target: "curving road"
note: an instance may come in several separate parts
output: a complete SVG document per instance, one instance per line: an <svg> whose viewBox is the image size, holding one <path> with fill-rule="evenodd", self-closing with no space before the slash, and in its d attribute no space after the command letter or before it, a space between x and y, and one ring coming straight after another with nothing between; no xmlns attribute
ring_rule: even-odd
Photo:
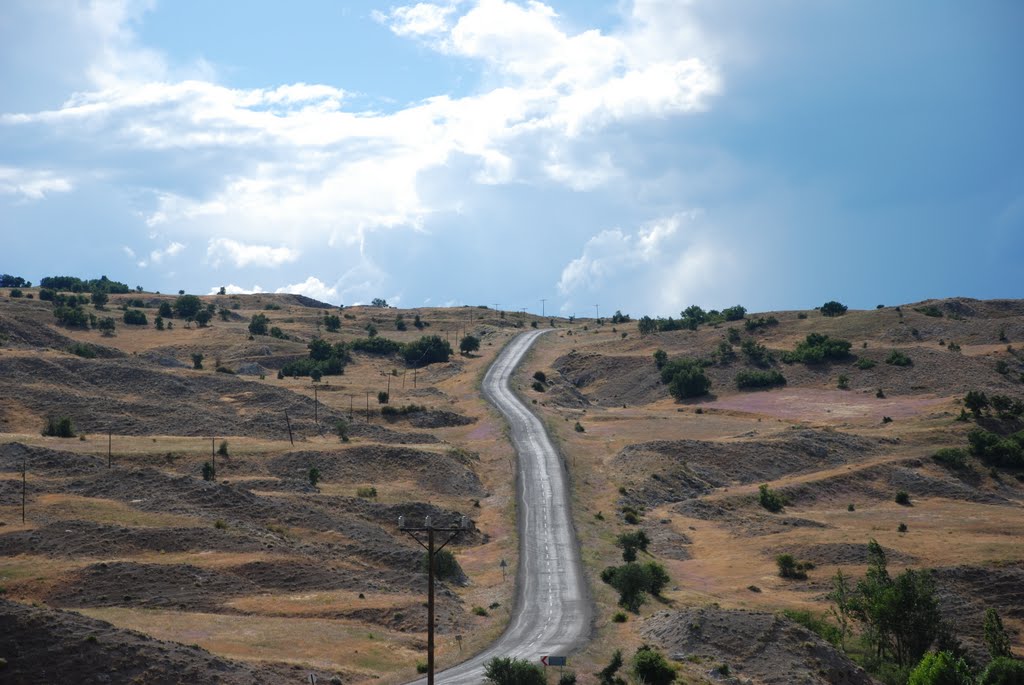
<svg viewBox="0 0 1024 685"><path fill-rule="evenodd" d="M483 382L483 394L507 419L514 448L518 455L518 525L520 537L520 553L515 606L508 626L500 638L484 651L465 662L436 675L436 682L448 685L477 685L482 682L483 663L496 656L523 658L537 663L542 655L567 655L582 644L590 629L591 610L570 511L570 499L562 463L542 424L518 399L509 387L510 376L536 339L547 331L529 331L518 336L508 343L488 371Z"/></svg>

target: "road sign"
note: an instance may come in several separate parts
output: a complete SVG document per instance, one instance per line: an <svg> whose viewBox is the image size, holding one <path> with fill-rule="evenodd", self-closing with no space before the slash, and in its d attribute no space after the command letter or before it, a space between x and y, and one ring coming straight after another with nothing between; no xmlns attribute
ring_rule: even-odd
<svg viewBox="0 0 1024 685"><path fill-rule="evenodd" d="M542 657L541 658L541 663L545 666L565 666L567 663L567 657L563 656L553 656L547 655Z"/></svg>
<svg viewBox="0 0 1024 685"><path fill-rule="evenodd" d="M318 680L316 675L310 672L309 677L309 681L311 685L316 685Z"/></svg>

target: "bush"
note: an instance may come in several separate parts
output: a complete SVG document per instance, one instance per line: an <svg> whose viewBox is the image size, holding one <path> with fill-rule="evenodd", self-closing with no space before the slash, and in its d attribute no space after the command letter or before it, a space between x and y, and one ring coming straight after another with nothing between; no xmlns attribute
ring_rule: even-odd
<svg viewBox="0 0 1024 685"><path fill-rule="evenodd" d="M895 503L905 506L911 506L910 495L905 491L901 491L896 492L895 499Z"/></svg>
<svg viewBox="0 0 1024 685"><path fill-rule="evenodd" d="M711 387L711 380L704 374L702 361L684 358L670 361L661 369L661 376L662 382L668 384L670 394L678 400L706 395Z"/></svg>
<svg viewBox="0 0 1024 685"><path fill-rule="evenodd" d="M68 417L64 416L58 418L50 417L41 432L43 436L66 438L72 438L76 436L73 427L72 420Z"/></svg>
<svg viewBox="0 0 1024 685"><path fill-rule="evenodd" d="M349 427L347 422L343 419L338 419L335 423L335 432L341 440L343 442L349 442Z"/></svg>
<svg viewBox="0 0 1024 685"><path fill-rule="evenodd" d="M964 449L958 448L942 448L933 455L933 460L945 467L957 470L966 468L967 464L967 455Z"/></svg>
<svg viewBox="0 0 1024 685"><path fill-rule="evenodd" d="M849 308L837 301L830 301L823 304L820 309L823 316L833 317L844 315Z"/></svg>
<svg viewBox="0 0 1024 685"><path fill-rule="evenodd" d="M739 389L743 389L769 387L781 386L786 384L786 379L779 371L775 370L762 371L756 370L742 370L737 375L735 379L736 384Z"/></svg>
<svg viewBox="0 0 1024 685"><path fill-rule="evenodd" d="M849 377L844 374L839 374L837 381L837 387L844 390L849 389Z"/></svg>
<svg viewBox="0 0 1024 685"><path fill-rule="evenodd" d="M440 362L447 362L453 351L448 342L436 335L431 336L422 336L419 340L403 345L402 353L407 364L411 366L418 367Z"/></svg>
<svg viewBox="0 0 1024 685"><path fill-rule="evenodd" d="M939 318L943 317L943 312L935 305L927 305L922 307L914 308L914 310L927 316Z"/></svg>
<svg viewBox="0 0 1024 685"><path fill-rule="evenodd" d="M656 366L659 370L662 369L668 360L668 355L664 350L658 349L653 353L653 356Z"/></svg>
<svg viewBox="0 0 1024 685"><path fill-rule="evenodd" d="M434 572L437 579L442 580L458 578L462 573L461 569L453 553L450 550L442 549L435 552L434 559ZM425 551L422 558L422 569L424 573L428 573L428 555Z"/></svg>
<svg viewBox="0 0 1024 685"><path fill-rule="evenodd" d="M974 685L974 679L970 668L964 660L948 651L928 652L911 672L907 681L907 685Z"/></svg>
<svg viewBox="0 0 1024 685"><path fill-rule="evenodd" d="M89 317L82 309L76 306L65 306L61 305L54 308L53 312L54 316L60 324L70 327L87 327L89 324Z"/></svg>
<svg viewBox="0 0 1024 685"><path fill-rule="evenodd" d="M625 623L628 619L628 615L624 612L619 611L614 613L612 617L612 622L617 623Z"/></svg>
<svg viewBox="0 0 1024 685"><path fill-rule="evenodd" d="M784 495L771 490L767 484L763 484L759 486L759 503L762 507L771 512L776 513L780 512L789 503Z"/></svg>
<svg viewBox="0 0 1024 685"><path fill-rule="evenodd" d="M886 363L891 365L903 367L912 365L912 361L909 356L899 350L892 350L888 357L885 360Z"/></svg>
<svg viewBox="0 0 1024 685"><path fill-rule="evenodd" d="M321 474L319 470L315 467L311 467L308 472L308 479L310 484L315 487L321 479Z"/></svg>
<svg viewBox="0 0 1024 685"><path fill-rule="evenodd" d="M996 659L1000 657L1012 657L1011 641L996 610L990 607L986 609L983 625L984 642L992 659Z"/></svg>
<svg viewBox="0 0 1024 685"><path fill-rule="evenodd" d="M779 576L788 579L797 579L802 580L807 578L806 572L803 566L792 554L786 553L777 555L776 560Z"/></svg>
<svg viewBox="0 0 1024 685"><path fill-rule="evenodd" d="M109 317L104 317L98 321L97 327L105 337L113 336L116 328L116 324L113 318Z"/></svg>
<svg viewBox="0 0 1024 685"><path fill-rule="evenodd" d="M250 335L267 335L270 322L270 319L264 314L260 313L252 316L248 328Z"/></svg>
<svg viewBox="0 0 1024 685"><path fill-rule="evenodd" d="M978 680L978 685L1024 685L1024 661L1014 659L1010 657L999 657L992 660L985 668Z"/></svg>
<svg viewBox="0 0 1024 685"><path fill-rule="evenodd" d="M980 458L989 466L1018 467L1024 466L1024 430L1005 438L980 428L975 428L968 433L969 451Z"/></svg>
<svg viewBox="0 0 1024 685"><path fill-rule="evenodd" d="M384 337L375 336L375 337L362 338L354 340L350 343L350 348L355 351L371 354L384 356L397 353L402 350L402 344Z"/></svg>
<svg viewBox="0 0 1024 685"><path fill-rule="evenodd" d="M210 462L204 462L201 472L202 472L202 477L204 481L213 481L215 477L215 473L213 468Z"/></svg>
<svg viewBox="0 0 1024 685"><path fill-rule="evenodd" d="M799 362L807 364L814 364L823 362L827 360L841 360L846 358L852 345L849 341L831 338L827 335L816 333L812 333L807 336L805 340L800 342L792 352L783 353L783 361L788 363Z"/></svg>
<svg viewBox="0 0 1024 685"><path fill-rule="evenodd" d="M821 616L815 614L808 610L796 610L789 609L781 611L783 615L798 624L813 632L835 646L841 646L842 640L842 632L838 627L828 622Z"/></svg>
<svg viewBox="0 0 1024 685"><path fill-rule="evenodd" d="M471 335L466 335L461 339L459 345L461 355L467 355L472 352L479 350L480 346L480 339ZM419 323L419 318L417 315L417 328L422 329L422 323Z"/></svg>
<svg viewBox="0 0 1024 685"><path fill-rule="evenodd" d="M855 363L856 367L861 370L867 370L872 368L876 366L876 362L874 360L864 357L859 357Z"/></svg>
<svg viewBox="0 0 1024 685"><path fill-rule="evenodd" d="M67 351L70 353L80 357L92 359L96 357L96 353L95 348L85 343L76 342L69 347Z"/></svg>
<svg viewBox="0 0 1024 685"><path fill-rule="evenodd" d="M50 289L45 288L41 288L39 292L39 299L42 301L50 301L54 300L55 295L55 291Z"/></svg>
<svg viewBox="0 0 1024 685"><path fill-rule="evenodd" d="M768 349L763 345L753 340L748 339L741 344L741 350L749 363L764 368L770 367L775 358Z"/></svg>
<svg viewBox="0 0 1024 685"><path fill-rule="evenodd" d="M901 522L900 522L897 529L899 533L905 533L908 531L908 527L905 523Z"/></svg>
<svg viewBox="0 0 1024 685"><path fill-rule="evenodd" d="M488 615L488 611L484 607L480 606L474 606L471 610L473 614L478 616L485 617Z"/></svg>
<svg viewBox="0 0 1024 685"><path fill-rule="evenodd" d="M524 659L505 657L495 657L484 664L484 676L485 680L496 685L546 685L546 678L542 667Z"/></svg>
<svg viewBox="0 0 1024 685"><path fill-rule="evenodd" d="M181 295L175 301L173 307L175 315L180 318L187 319L193 319L203 307L202 303L199 297L194 295ZM163 316L162 308L160 312Z"/></svg>
<svg viewBox="0 0 1024 685"><path fill-rule="evenodd" d="M158 313L161 317L168 318L173 318L173 310L171 305L168 301L164 301L159 304Z"/></svg>
<svg viewBox="0 0 1024 685"><path fill-rule="evenodd" d="M546 389L543 383L539 381L534 381L531 386L534 391L544 393Z"/></svg>
<svg viewBox="0 0 1024 685"><path fill-rule="evenodd" d="M202 371L203 367L202 363L204 359L204 355L200 353L192 353L191 358L193 365L193 369Z"/></svg>
<svg viewBox="0 0 1024 685"><path fill-rule="evenodd" d="M148 325L148 321L145 313L138 310L126 310L123 315L123 320L126 325Z"/></svg>
<svg viewBox="0 0 1024 685"><path fill-rule="evenodd" d="M537 370L539 371L534 372L533 377L535 380L545 384L546 380L546 375L543 371Z"/></svg>
<svg viewBox="0 0 1024 685"><path fill-rule="evenodd" d="M364 498L375 498L378 494L376 488L373 486L368 486L366 487L357 487L356 493L357 497Z"/></svg>
<svg viewBox="0 0 1024 685"><path fill-rule="evenodd" d="M676 672L661 653L646 645L642 645L637 651L633 660L633 674L637 677L638 681L647 685L668 685L676 680Z"/></svg>
<svg viewBox="0 0 1024 685"><path fill-rule="evenodd" d="M645 593L653 594L657 596L669 581L669 577L663 566L655 562L642 563L630 562L617 567L607 567L602 571L601 576L602 581L610 585L620 593L619 605L636 614L645 600Z"/></svg>
<svg viewBox="0 0 1024 685"><path fill-rule="evenodd" d="M24 294L22 290L17 288L14 288L9 291L9 297L13 299L23 298Z"/></svg>
<svg viewBox="0 0 1024 685"><path fill-rule="evenodd" d="M389 393L385 391L378 391L377 396L378 404L382 405L386 405L389 401Z"/></svg>
<svg viewBox="0 0 1024 685"><path fill-rule="evenodd" d="M326 330L330 332L336 332L340 330L341 324L341 319L336 315L329 315L324 313L323 324Z"/></svg>
<svg viewBox="0 0 1024 685"><path fill-rule="evenodd" d="M776 317L772 316L767 317L759 317L756 319L747 319L744 323L745 330L749 332L753 332L761 328L778 325L778 321Z"/></svg>
<svg viewBox="0 0 1024 685"><path fill-rule="evenodd" d="M623 550L622 555L624 561L629 562L635 561L637 556L637 551L646 551L650 542L649 538L644 531L639 531L619 534L616 540L616 545Z"/></svg>
<svg viewBox="0 0 1024 685"><path fill-rule="evenodd" d="M574 430L579 433L581 433L585 432L585 429L579 421L577 421L574 426Z"/></svg>

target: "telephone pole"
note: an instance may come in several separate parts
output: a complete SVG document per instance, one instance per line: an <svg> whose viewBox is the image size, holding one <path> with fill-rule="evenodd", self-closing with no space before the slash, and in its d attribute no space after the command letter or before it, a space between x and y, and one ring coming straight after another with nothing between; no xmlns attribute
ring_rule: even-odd
<svg viewBox="0 0 1024 685"><path fill-rule="evenodd" d="M546 315L545 310L546 298L542 298L540 301L542 302L542 318L547 316Z"/></svg>
<svg viewBox="0 0 1024 685"><path fill-rule="evenodd" d="M599 305L597 304L594 305L595 309L595 319L599 319Z"/></svg>
<svg viewBox="0 0 1024 685"><path fill-rule="evenodd" d="M434 586L436 554L455 538L459 533L468 529L469 522L466 516L462 516L458 526L434 526L430 516L425 517L423 526L406 526L405 516L399 516L399 530L408 534L422 547L427 551L428 569L428 619L427 662L427 685L434 685L435 681L434 676L435 667L434 652L434 640L435 626L434 622L435 604ZM435 533L448 534L447 538L440 546L435 549ZM416 534L420 532L427 532L427 544L424 544Z"/></svg>

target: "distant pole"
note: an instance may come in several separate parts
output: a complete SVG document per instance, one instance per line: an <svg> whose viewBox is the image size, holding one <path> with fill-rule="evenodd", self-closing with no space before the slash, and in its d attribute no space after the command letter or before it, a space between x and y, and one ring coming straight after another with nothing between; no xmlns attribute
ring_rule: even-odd
<svg viewBox="0 0 1024 685"><path fill-rule="evenodd" d="M291 429L290 420L287 411L284 412L285 416L288 430L289 438L291 445L294 446L293 434Z"/></svg>
<svg viewBox="0 0 1024 685"><path fill-rule="evenodd" d="M546 316L545 303L546 305L546 298L542 298L541 300L542 304L542 318Z"/></svg>
<svg viewBox="0 0 1024 685"><path fill-rule="evenodd" d="M369 418L370 414L369 403L370 391L366 391L366 422L369 423Z"/></svg>
<svg viewBox="0 0 1024 685"><path fill-rule="evenodd" d="M387 375L387 393L390 400L390 380L392 375L389 371L386 375Z"/></svg>
<svg viewBox="0 0 1024 685"><path fill-rule="evenodd" d="M212 469L213 479L216 480L216 464L215 455L216 457L215 446L214 448L216 438L214 436L211 440L211 449Z"/></svg>
<svg viewBox="0 0 1024 685"><path fill-rule="evenodd" d="M108 428L108 469L112 468L111 467L112 461L112 431Z"/></svg>
<svg viewBox="0 0 1024 685"><path fill-rule="evenodd" d="M595 319L599 319L599 305L597 304L595 304Z"/></svg>
<svg viewBox="0 0 1024 685"><path fill-rule="evenodd" d="M352 421L354 417L353 404L354 400L354 396L353 394L349 394L350 400L350 421Z"/></svg>

